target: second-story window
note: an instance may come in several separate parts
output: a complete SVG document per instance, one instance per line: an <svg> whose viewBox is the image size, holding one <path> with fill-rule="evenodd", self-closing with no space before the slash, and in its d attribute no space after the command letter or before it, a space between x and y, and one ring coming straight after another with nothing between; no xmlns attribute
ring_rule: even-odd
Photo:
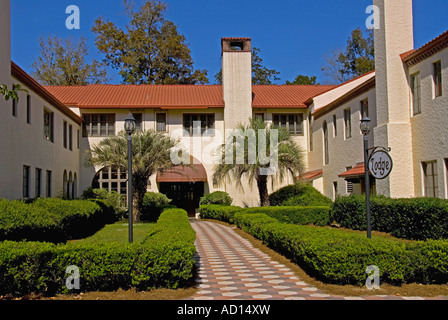
<svg viewBox="0 0 448 320"><path fill-rule="evenodd" d="M286 129L293 135L303 135L303 114L274 114L273 117L273 122L274 126L279 127L281 127Z"/></svg>
<svg viewBox="0 0 448 320"><path fill-rule="evenodd" d="M44 120L43 128L44 134L44 138L49 141L54 142L54 113L48 109L44 108L43 116Z"/></svg>
<svg viewBox="0 0 448 320"><path fill-rule="evenodd" d="M108 136L115 135L115 114L83 114L83 137L96 136Z"/></svg>
<svg viewBox="0 0 448 320"><path fill-rule="evenodd" d="M166 132L166 113L157 113L156 116L156 131L159 132Z"/></svg>
<svg viewBox="0 0 448 320"><path fill-rule="evenodd" d="M207 135L212 136L214 135L215 121L215 114L183 114L183 124L184 134L193 135Z"/></svg>
<svg viewBox="0 0 448 320"><path fill-rule="evenodd" d="M421 88L420 73L417 73L411 76L411 88L412 98L413 114L415 115L421 113Z"/></svg>
<svg viewBox="0 0 448 320"><path fill-rule="evenodd" d="M441 61L439 61L433 64L433 72L434 92L434 96L435 98L441 96L442 96L442 74Z"/></svg>

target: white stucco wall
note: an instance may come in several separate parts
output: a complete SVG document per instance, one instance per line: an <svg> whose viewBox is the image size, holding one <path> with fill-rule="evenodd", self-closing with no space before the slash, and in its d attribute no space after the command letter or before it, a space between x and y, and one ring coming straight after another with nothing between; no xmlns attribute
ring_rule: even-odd
<svg viewBox="0 0 448 320"><path fill-rule="evenodd" d="M413 115L412 106L410 106L411 114L412 134L413 164L415 175L415 196L425 196L422 163L423 162L437 161L438 173L438 197L443 198L447 198L447 168L445 162L448 157L448 93L448 47L421 62L409 68L409 76L420 71L421 83L421 113ZM441 60L442 68L442 96L434 98L433 72L433 63Z"/></svg>
<svg viewBox="0 0 448 320"><path fill-rule="evenodd" d="M31 198L35 197L35 178L36 168L42 169L41 194L45 197L46 177L46 170L52 171L52 197L62 195L63 187L63 173L67 170L67 177L71 173L73 178L76 174L78 182L80 177L79 166L79 152L77 145L76 133L81 127L17 79L11 78L12 83L20 83L28 92L20 92L17 107L17 117L12 116L12 102L0 101L0 127L2 131L0 138L1 161L0 172L0 198L13 199L21 199L23 192L23 165L30 167L29 189ZM44 139L43 118L43 113L44 107L54 112L54 143ZM73 150L65 149L63 145L63 121L67 121L68 125L72 125L73 131ZM31 95L30 123L27 123L26 107L27 101L27 94ZM74 194L79 196L79 181Z"/></svg>

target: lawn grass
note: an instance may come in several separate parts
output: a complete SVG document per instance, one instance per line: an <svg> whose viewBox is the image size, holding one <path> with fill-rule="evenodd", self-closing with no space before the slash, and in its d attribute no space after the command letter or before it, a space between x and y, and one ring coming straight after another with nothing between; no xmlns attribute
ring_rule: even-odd
<svg viewBox="0 0 448 320"><path fill-rule="evenodd" d="M83 239L71 241L73 242L82 243L102 243L109 242L124 243L122 244L128 243L129 239L128 232L128 223L125 219L112 224L107 225L92 236ZM133 242L139 243L143 241L150 233L156 224L157 223L153 223L140 222L133 224Z"/></svg>

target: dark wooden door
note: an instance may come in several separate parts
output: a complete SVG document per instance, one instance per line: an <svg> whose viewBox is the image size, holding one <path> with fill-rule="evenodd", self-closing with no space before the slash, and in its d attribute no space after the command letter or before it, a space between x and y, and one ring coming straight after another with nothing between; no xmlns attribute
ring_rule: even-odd
<svg viewBox="0 0 448 320"><path fill-rule="evenodd" d="M189 183L191 182L181 182L167 183L161 182L159 188L161 193L165 194L168 198L172 199L172 204L187 211L189 216L194 216L197 208L199 208L199 203L200 199L204 194L204 182Z"/></svg>

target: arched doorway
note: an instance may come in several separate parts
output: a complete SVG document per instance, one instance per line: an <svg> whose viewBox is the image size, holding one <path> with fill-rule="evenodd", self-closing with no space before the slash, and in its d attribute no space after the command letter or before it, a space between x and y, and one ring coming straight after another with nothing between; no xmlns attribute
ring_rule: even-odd
<svg viewBox="0 0 448 320"><path fill-rule="evenodd" d="M189 216L194 216L199 206L200 198L204 196L205 184L207 181L207 175L204 167L196 159L191 166L177 166L168 170L158 172L156 180L159 186L159 191L164 194L169 198L172 199L172 204L187 211Z"/></svg>

